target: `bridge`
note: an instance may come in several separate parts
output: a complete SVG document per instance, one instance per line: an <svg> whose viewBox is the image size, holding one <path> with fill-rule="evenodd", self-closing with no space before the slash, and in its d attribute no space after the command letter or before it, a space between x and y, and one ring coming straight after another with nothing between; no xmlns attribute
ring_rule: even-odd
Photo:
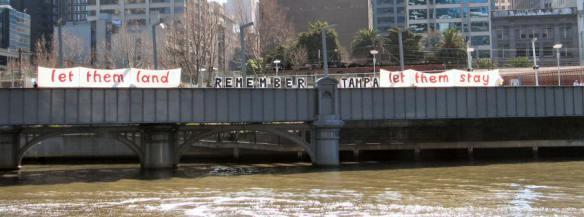
<svg viewBox="0 0 584 217"><path fill-rule="evenodd" d="M562 143L568 146L581 144L584 114L584 88L567 86L559 87L424 88L384 88L338 89L336 80L328 78L320 79L316 88L300 89L55 89L0 89L0 139L0 169L18 169L27 150L47 139L68 134L88 134L110 138L128 146L139 157L142 167L146 169L175 168L182 154L193 144L209 144L209 137L217 140L239 132L260 132L277 136L304 150L315 165L334 166L339 164L339 151L342 143L369 148L402 139L398 148L423 146L440 147L438 140L460 142L475 141L478 145L498 140L523 140L538 139L542 141L569 139L575 141ZM343 149L352 149L345 145Z"/></svg>

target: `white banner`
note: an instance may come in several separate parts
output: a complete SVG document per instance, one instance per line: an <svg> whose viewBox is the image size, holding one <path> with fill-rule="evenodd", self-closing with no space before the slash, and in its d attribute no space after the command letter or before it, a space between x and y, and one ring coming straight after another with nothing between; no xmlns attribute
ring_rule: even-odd
<svg viewBox="0 0 584 217"><path fill-rule="evenodd" d="M399 71L391 72L382 69L380 72L380 80L381 78L380 86L383 87L486 87L501 86L504 81L497 70L480 72L473 71L471 72L459 70L451 70L440 73L425 73L413 70Z"/></svg>
<svg viewBox="0 0 584 217"><path fill-rule="evenodd" d="M38 67L38 76L37 83L38 87L72 87L95 88L127 88L131 87L144 88L172 88L179 87L181 79L181 69L159 70L149 70L130 68L107 70L78 67L74 68L50 68Z"/></svg>

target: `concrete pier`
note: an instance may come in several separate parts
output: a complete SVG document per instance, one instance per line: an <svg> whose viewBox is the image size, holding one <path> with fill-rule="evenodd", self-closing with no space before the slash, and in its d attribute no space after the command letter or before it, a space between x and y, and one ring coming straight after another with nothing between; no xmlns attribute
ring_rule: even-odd
<svg viewBox="0 0 584 217"><path fill-rule="evenodd" d="M175 138L175 129L169 126L161 126L159 127L148 127L144 128L144 137L143 144L144 158L142 159L141 166L144 169L150 170L167 169L172 169L176 168L177 164L175 160L176 149Z"/></svg>
<svg viewBox="0 0 584 217"><path fill-rule="evenodd" d="M340 118L338 104L338 81L327 77L320 79L317 83L318 105L318 119L313 123L316 132L314 148L315 150L315 157L314 161L317 166L338 166L340 163L339 157L340 145L340 131L344 124L344 123Z"/></svg>
<svg viewBox="0 0 584 217"><path fill-rule="evenodd" d="M7 131L3 132L0 132L0 170L18 170L20 166L18 157L19 141L19 136L18 132L14 131Z"/></svg>

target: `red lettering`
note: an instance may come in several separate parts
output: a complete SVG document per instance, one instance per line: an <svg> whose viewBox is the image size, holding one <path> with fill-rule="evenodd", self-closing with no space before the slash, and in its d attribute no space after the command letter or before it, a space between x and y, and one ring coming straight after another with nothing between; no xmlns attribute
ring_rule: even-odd
<svg viewBox="0 0 584 217"><path fill-rule="evenodd" d="M55 80L55 74L56 70L54 69L52 70L51 81L54 82Z"/></svg>
<svg viewBox="0 0 584 217"><path fill-rule="evenodd" d="M449 82L449 78L448 75L439 75L438 78L439 82L447 83Z"/></svg>
<svg viewBox="0 0 584 217"><path fill-rule="evenodd" d="M65 74L59 74L58 76L58 80L61 82L65 82L67 79L67 75Z"/></svg>
<svg viewBox="0 0 584 217"><path fill-rule="evenodd" d="M107 83L111 82L110 77L111 79L111 75L109 74L105 74L103 77L104 82L108 82Z"/></svg>
<svg viewBox="0 0 584 217"><path fill-rule="evenodd" d="M90 80L91 75L91 71L87 71L86 77L86 81L89 82Z"/></svg>
<svg viewBox="0 0 584 217"><path fill-rule="evenodd" d="M161 76L161 82L164 83L168 83L169 74L169 70L168 72L167 70L166 75Z"/></svg>
<svg viewBox="0 0 584 217"><path fill-rule="evenodd" d="M124 75L122 74L114 74L113 78L114 82L124 82Z"/></svg>
<svg viewBox="0 0 584 217"><path fill-rule="evenodd" d="M140 82L140 76L141 72L140 69L137 73L137 75L136 79L139 84Z"/></svg>
<svg viewBox="0 0 584 217"><path fill-rule="evenodd" d="M73 73L71 70L69 73L69 82L72 82Z"/></svg>
<svg viewBox="0 0 584 217"><path fill-rule="evenodd" d="M436 76L431 75L430 77L429 75L429 79L431 83L436 83L437 81Z"/></svg>

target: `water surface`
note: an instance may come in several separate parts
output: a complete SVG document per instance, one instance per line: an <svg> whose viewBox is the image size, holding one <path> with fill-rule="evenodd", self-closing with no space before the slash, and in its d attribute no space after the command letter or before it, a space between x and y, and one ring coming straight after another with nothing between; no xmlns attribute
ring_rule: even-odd
<svg viewBox="0 0 584 217"><path fill-rule="evenodd" d="M556 215L565 216L584 216L584 161L571 161L565 162L501 163L489 164L451 163L401 164L368 164L346 165L339 170L313 168L306 164L240 164L236 165L202 164L181 165L178 171L171 173L146 173L139 170L136 165L46 165L27 165L18 173L0 173L0 216L85 216L92 212L95 216L123 216L146 215L171 216L307 216L323 214L341 216L443 216L447 215L478 216L495 216L499 215L526 216Z"/></svg>

